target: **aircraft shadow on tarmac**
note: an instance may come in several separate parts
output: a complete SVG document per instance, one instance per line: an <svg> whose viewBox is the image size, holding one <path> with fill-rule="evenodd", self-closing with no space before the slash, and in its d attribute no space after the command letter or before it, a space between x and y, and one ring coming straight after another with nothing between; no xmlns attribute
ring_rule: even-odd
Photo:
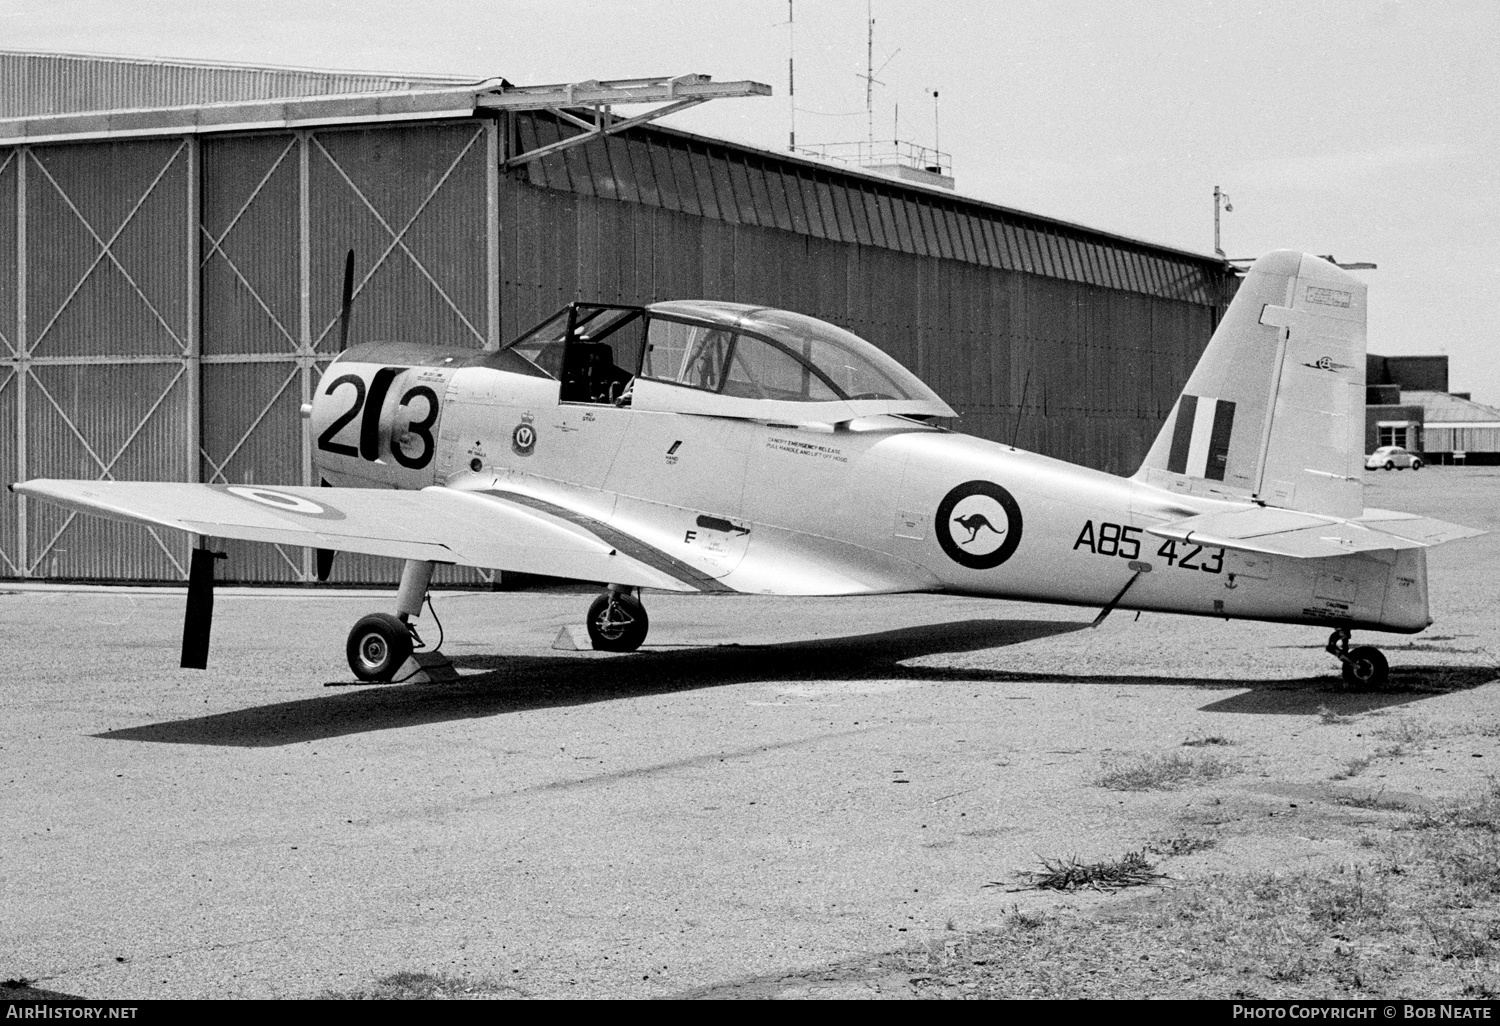
<svg viewBox="0 0 1500 1026"><path fill-rule="evenodd" d="M1268 714L1311 714L1323 707L1345 714L1412 702L1428 696L1476 687L1500 678L1498 667L1405 666L1393 668L1391 685L1384 691L1358 694L1341 691L1336 675L1293 679L1259 680L1100 673L1036 673L965 667L909 666L902 662L925 656L992 649L1081 630L1089 625L1075 622L971 620L904 628L862 635L762 646L719 645L642 651L626 656L603 656L593 652L454 657L455 667L478 671L452 683L366 687L218 714L107 731L94 736L105 739L237 747L273 747L358 733L751 682L889 679L934 682L1185 686L1238 691L1235 695L1203 707L1204 711Z"/></svg>

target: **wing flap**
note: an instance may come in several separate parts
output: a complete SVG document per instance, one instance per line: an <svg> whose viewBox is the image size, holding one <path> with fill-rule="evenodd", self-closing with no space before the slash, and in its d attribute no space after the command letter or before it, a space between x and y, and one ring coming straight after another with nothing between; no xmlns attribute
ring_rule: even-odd
<svg viewBox="0 0 1500 1026"><path fill-rule="evenodd" d="M477 494L437 486L419 491L343 488L231 486L184 483L35 480L12 486L14 491L93 515L219 537L459 564L678 591L699 590L692 584L621 551L581 525L545 511L518 506Z"/></svg>
<svg viewBox="0 0 1500 1026"><path fill-rule="evenodd" d="M1369 509L1360 520L1348 520L1271 507L1256 507L1248 509L1199 515L1146 528L1148 534L1198 545L1298 558L1325 558L1356 553L1427 547L1447 541L1480 535L1487 532L1414 515Z"/></svg>

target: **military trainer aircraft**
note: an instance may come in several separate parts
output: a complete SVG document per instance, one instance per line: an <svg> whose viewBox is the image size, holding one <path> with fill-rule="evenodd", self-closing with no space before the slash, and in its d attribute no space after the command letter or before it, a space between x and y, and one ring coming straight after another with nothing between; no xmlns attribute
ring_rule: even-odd
<svg viewBox="0 0 1500 1026"><path fill-rule="evenodd" d="M329 365L308 408L323 488L32 479L14 490L85 512L194 534L317 548L323 578L335 551L373 553L406 561L393 613L364 616L348 636L349 665L362 681L390 681L407 661L433 566L448 563L609 583L585 617L594 648L630 652L648 634L641 589L813 596L938 592L1100 607L1099 619L1118 608L1331 627L1329 647L1351 686L1379 686L1388 666L1376 647L1350 647L1352 629L1413 633L1430 625L1424 547L1481 532L1409 514L1364 508L1362 497L1366 286L1321 258L1281 250L1254 263L1139 471L1124 479L934 426L956 412L893 358L848 331L802 314L720 301L668 301L643 307L575 302L501 350L487 353L384 341L350 347ZM206 546L194 550L183 665L205 664L214 554Z"/></svg>

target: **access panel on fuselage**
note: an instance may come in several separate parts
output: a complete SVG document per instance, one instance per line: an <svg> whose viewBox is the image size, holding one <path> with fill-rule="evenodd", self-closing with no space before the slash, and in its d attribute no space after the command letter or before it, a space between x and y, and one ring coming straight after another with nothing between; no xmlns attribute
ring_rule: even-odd
<svg viewBox="0 0 1500 1026"><path fill-rule="evenodd" d="M488 368L464 368L455 377L442 437L444 474L463 472L490 473L555 482L577 489L600 490L628 429L632 411L609 404L576 404L558 402L559 382L550 378L513 374Z"/></svg>
<svg viewBox="0 0 1500 1026"><path fill-rule="evenodd" d="M752 422L680 414L633 411L625 426L623 440L604 486L607 490L653 503L697 511L710 516L736 520L742 517L747 447L756 426Z"/></svg>
<svg viewBox="0 0 1500 1026"><path fill-rule="evenodd" d="M892 551L893 513L906 458L906 449L897 439L907 433L905 429L835 430L825 426L753 423L749 438L744 512L749 520L791 531L825 537L887 554Z"/></svg>

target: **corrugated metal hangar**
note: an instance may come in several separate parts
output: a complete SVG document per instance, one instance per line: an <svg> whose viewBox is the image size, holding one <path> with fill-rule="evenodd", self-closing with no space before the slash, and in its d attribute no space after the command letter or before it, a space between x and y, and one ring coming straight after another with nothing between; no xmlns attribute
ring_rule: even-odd
<svg viewBox="0 0 1500 1026"><path fill-rule="evenodd" d="M916 372L963 414L959 429L1043 453L1114 472L1133 472L1169 411L1236 285L1230 267L1209 256L1173 250L838 166L678 132L615 115L601 95L663 100L659 113L717 96L752 95L765 87L685 78L519 90L507 83L0 52L0 476L312 484L308 425L298 414L335 351L344 252L357 251L352 341L391 339L494 348L574 299L635 303L704 297L771 305L822 317L870 339ZM187 540L83 516L2 495L0 576L58 579L180 580L186 575ZM311 553L231 542L221 580L311 581ZM389 582L400 574L396 562L352 556L337 561L334 580ZM447 569L447 581L475 580L472 571Z"/></svg>

